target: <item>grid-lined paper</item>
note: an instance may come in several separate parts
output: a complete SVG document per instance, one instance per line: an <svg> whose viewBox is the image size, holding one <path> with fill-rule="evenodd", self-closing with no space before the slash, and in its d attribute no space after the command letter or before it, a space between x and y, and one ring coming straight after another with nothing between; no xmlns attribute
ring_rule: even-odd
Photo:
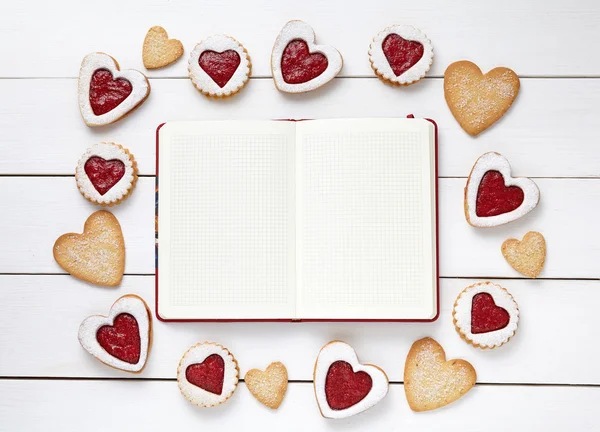
<svg viewBox="0 0 600 432"><path fill-rule="evenodd" d="M299 212L300 230L298 235L302 282L298 290L301 305L298 313L304 317L385 318L403 311L431 309L432 299L432 220L426 216L431 209L431 194L426 192L432 172L428 158L430 135L420 130L386 131L357 131L347 125L340 125L339 131L327 132L313 128L302 132L298 150L301 176Z"/></svg>
<svg viewBox="0 0 600 432"><path fill-rule="evenodd" d="M163 298L174 308L202 310L204 314L232 312L226 318L236 318L235 309L246 308L248 316L265 317L266 308L280 307L279 313L286 317L294 312L289 306L293 301L293 281L288 280L288 253L290 248L289 219L288 175L294 171L289 165L292 136L284 134L236 133L208 134L174 134L170 139L169 164L163 171L168 171L169 203L168 246L163 242L159 231L159 250L165 246L169 248L168 285L169 298ZM159 187L159 209L162 192Z"/></svg>

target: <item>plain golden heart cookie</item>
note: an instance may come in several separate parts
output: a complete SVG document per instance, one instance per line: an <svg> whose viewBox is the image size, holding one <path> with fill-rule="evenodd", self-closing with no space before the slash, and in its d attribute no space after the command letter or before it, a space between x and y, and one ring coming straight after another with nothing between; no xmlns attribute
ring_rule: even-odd
<svg viewBox="0 0 600 432"><path fill-rule="evenodd" d="M82 234L70 233L59 236L54 245L53 252L56 262L66 271L75 277L94 284L106 286L119 286L124 272L125 256L125 246L120 224L114 215L107 211L97 211L88 217L84 225L84 230Z"/></svg>
<svg viewBox="0 0 600 432"><path fill-rule="evenodd" d="M168 65L174 62L182 56L184 51L182 43L176 39L168 39L168 35L165 29L159 26L154 26L148 31L144 40L142 55L144 66L148 69L157 69Z"/></svg>
<svg viewBox="0 0 600 432"><path fill-rule="evenodd" d="M546 244L544 236L538 232L527 232L521 241L517 239L508 239L503 243L501 248L503 256L507 261L515 270L524 275L529 277L536 278L540 273L544 265L546 254Z"/></svg>
<svg viewBox="0 0 600 432"><path fill-rule="evenodd" d="M478 66L468 61L460 61L450 64L444 73L444 91L446 100L451 112L460 125L468 134L475 136L485 130L502 117L512 104L517 96L520 88L519 78L515 72L505 67L500 67L493 69L484 75Z"/></svg>
<svg viewBox="0 0 600 432"><path fill-rule="evenodd" d="M450 404L464 395L476 384L476 373L472 365L466 361L454 359L447 361L443 348L434 340L430 338L424 338L413 343L406 360L404 374L404 386L407 400L411 409L417 412L432 410Z"/></svg>
<svg viewBox="0 0 600 432"><path fill-rule="evenodd" d="M275 362L270 364L264 372L258 369L253 369L247 372L244 379L247 386L250 392L259 402L272 409L277 409L281 404L284 398L287 389L288 381L288 376L286 367L281 362Z"/></svg>

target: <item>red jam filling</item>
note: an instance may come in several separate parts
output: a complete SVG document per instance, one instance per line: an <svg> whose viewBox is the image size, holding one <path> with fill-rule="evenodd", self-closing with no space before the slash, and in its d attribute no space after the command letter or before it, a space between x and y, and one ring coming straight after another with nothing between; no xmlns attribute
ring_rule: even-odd
<svg viewBox="0 0 600 432"><path fill-rule="evenodd" d="M502 329L506 327L510 320L510 316L506 309L503 308L496 305L492 296L488 293L483 292L475 295L472 300L471 319L471 334L477 334L486 333Z"/></svg>
<svg viewBox="0 0 600 432"><path fill-rule="evenodd" d="M187 367L186 372L186 379L192 384L214 394L219 395L222 393L224 378L224 373L225 367L223 358L217 354L212 354L205 359L202 363L193 364Z"/></svg>
<svg viewBox="0 0 600 432"><path fill-rule="evenodd" d="M131 83L127 80L123 78L113 79L113 75L109 70L103 69L98 69L93 73L90 84L89 100L94 114L98 116L106 113L114 109L126 99L131 93L133 89Z"/></svg>
<svg viewBox="0 0 600 432"><path fill-rule="evenodd" d="M480 183L477 194L476 203L476 215L479 217L487 217L494 216L510 212L518 208L524 202L524 193L522 189L516 186L505 186L503 175L498 171L492 170L485 173Z"/></svg>
<svg viewBox="0 0 600 432"><path fill-rule="evenodd" d="M97 156L93 156L88 159L84 165L84 169L94 188L102 195L109 191L125 174L125 164L119 159L107 160Z"/></svg>
<svg viewBox="0 0 600 432"><path fill-rule="evenodd" d="M389 34L384 40L382 46L383 52L391 67L395 75L399 76L408 70L418 62L423 57L424 51L424 47L420 42L407 40L396 34Z"/></svg>
<svg viewBox="0 0 600 432"><path fill-rule="evenodd" d="M331 409L336 410L344 410L358 403L367 396L372 387L372 377L364 371L354 372L351 365L344 361L336 361L330 366L326 376L325 387L326 400Z"/></svg>
<svg viewBox="0 0 600 432"><path fill-rule="evenodd" d="M140 357L141 345L139 329L137 320L132 315L125 313L117 315L112 326L106 325L99 328L96 334L96 338L101 347L112 356L127 363L134 364L138 363Z"/></svg>
<svg viewBox="0 0 600 432"><path fill-rule="evenodd" d="M241 61L239 54L233 50L227 50L221 53L213 51L203 51L198 60L199 65L211 78L219 87L223 88L229 81L239 66Z"/></svg>
<svg viewBox="0 0 600 432"><path fill-rule="evenodd" d="M308 44L303 40L297 39L290 41L284 50L281 61L281 68L284 81L289 84L298 84L305 83L321 75L328 68L328 61L325 55L321 53L316 53L310 54Z"/></svg>

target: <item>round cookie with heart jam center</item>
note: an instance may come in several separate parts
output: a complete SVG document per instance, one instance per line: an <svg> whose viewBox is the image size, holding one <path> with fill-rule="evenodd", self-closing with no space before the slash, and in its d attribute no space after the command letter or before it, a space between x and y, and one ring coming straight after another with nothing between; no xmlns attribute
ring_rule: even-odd
<svg viewBox="0 0 600 432"><path fill-rule="evenodd" d="M152 333L152 320L150 311L143 299L131 294L120 297L112 306L108 316L93 315L87 318L80 325L78 337L83 348L99 360L109 366L126 371L137 373L141 371L145 366L151 343Z"/></svg>
<svg viewBox="0 0 600 432"><path fill-rule="evenodd" d="M507 343L514 335L517 329L520 314L518 306L513 297L507 290L499 285L489 282L482 282L469 286L460 293L454 305L453 319L456 330L464 340L476 347L484 349L488 348L492 349Z"/></svg>
<svg viewBox="0 0 600 432"><path fill-rule="evenodd" d="M191 53L188 64L189 75L195 87L206 96L217 98L222 98L234 95L245 86L249 79L251 68L250 58L245 48L236 39L223 35L214 35L197 44Z"/></svg>
<svg viewBox="0 0 600 432"><path fill-rule="evenodd" d="M314 90L329 82L341 71L343 64L342 56L334 47L315 44L315 33L310 25L298 20L294 20L287 23L278 35L272 50L271 65L274 83L280 91L290 93L302 93Z"/></svg>
<svg viewBox="0 0 600 432"><path fill-rule="evenodd" d="M376 35L370 46L369 53L369 59L372 67L378 77L386 83L397 86L403 86L412 84L423 78L429 70L433 61L433 48L431 42L423 32L409 25L393 25L386 28Z"/></svg>
<svg viewBox="0 0 600 432"><path fill-rule="evenodd" d="M110 142L103 142L95 145L88 149L77 164L75 177L78 188L82 195L90 202L104 206L114 206L128 197L136 185L138 169L133 155L121 145Z"/></svg>
<svg viewBox="0 0 600 432"><path fill-rule="evenodd" d="M204 342L191 347L183 356L179 364L177 372L177 380L181 392L188 401L200 407L212 407L226 402L232 395L237 388L239 372L237 361L229 351L221 345L211 342Z"/></svg>
<svg viewBox="0 0 600 432"><path fill-rule="evenodd" d="M469 224L476 227L492 227L508 223L522 217L531 211L539 204L540 192L537 186L532 180L522 177L512 177L510 164L505 157L495 152L488 152L479 157L472 169L466 184L464 196L464 206L466 219Z"/></svg>

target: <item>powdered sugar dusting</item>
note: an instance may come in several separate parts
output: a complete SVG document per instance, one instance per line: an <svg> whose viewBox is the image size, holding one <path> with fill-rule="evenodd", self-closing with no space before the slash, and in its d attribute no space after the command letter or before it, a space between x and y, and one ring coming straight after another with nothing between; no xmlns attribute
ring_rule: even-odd
<svg viewBox="0 0 600 432"><path fill-rule="evenodd" d="M418 411L424 411L434 409L449 404L463 395L471 389L475 383L476 377L474 369L468 362L461 360L451 360L446 362L445 354L441 346L434 339L426 338L414 343L408 355L405 370L405 389L411 409Z"/></svg>

